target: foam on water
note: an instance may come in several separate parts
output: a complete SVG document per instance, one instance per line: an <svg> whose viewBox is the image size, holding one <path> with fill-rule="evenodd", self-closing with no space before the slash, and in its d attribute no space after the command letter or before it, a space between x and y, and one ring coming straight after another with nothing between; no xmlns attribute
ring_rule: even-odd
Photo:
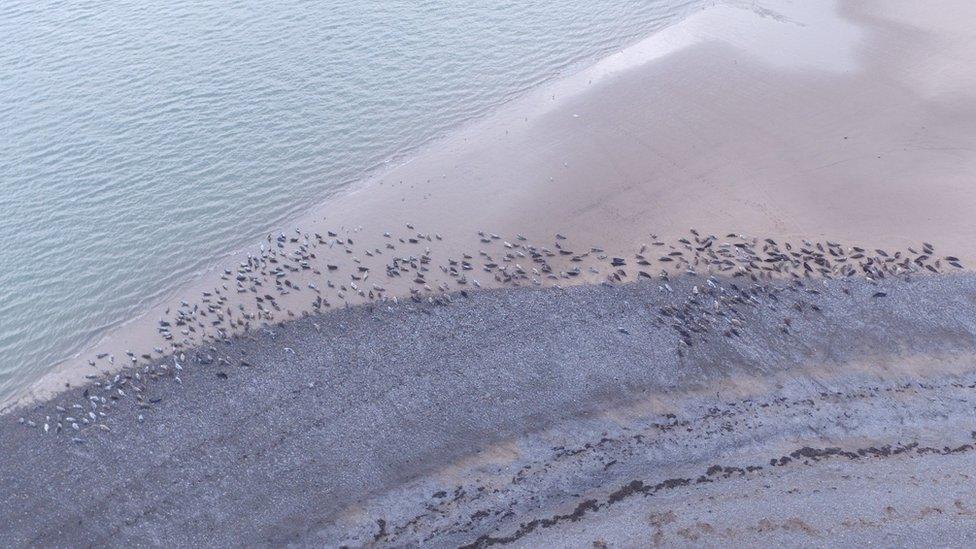
<svg viewBox="0 0 976 549"><path fill-rule="evenodd" d="M263 5L211 0L152 4L130 1L71 4L49 0L7 0L0 5L0 256L0 397L29 382L109 329L179 288L223 254L253 242L305 208L328 199L370 169L401 156L579 62L602 56L689 14L699 2L688 0L597 2L550 0L526 4L513 2L455 3L405 1L311 3L294 0Z"/></svg>

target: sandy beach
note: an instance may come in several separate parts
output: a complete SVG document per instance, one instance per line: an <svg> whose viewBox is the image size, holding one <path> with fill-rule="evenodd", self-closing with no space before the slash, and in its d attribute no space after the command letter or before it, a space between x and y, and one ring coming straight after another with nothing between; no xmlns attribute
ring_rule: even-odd
<svg viewBox="0 0 976 549"><path fill-rule="evenodd" d="M976 169L971 137L976 118L972 105L972 56L959 12L971 9L962 4L920 15L907 6L817 2L804 6L770 3L765 10L724 4L703 11L584 70L535 91L432 146L401 165L362 183L354 193L331 200L282 231L354 236L355 250L385 248L384 232L405 236L407 223L426 234L442 235L432 251L449 256L478 250L480 230L550 244L555 233L571 235L578 247L598 246L609 254L632 252L654 234L677 239L693 227L705 234L741 233L763 237L825 239L873 247L907 247L928 240L973 265L976 255L970 213L976 210L976 196L968 190ZM260 252L256 247L215 264L213 273L118 330L30 390L39 398L93 371L87 365L98 353L145 349L160 345L155 323L182 300L196 303L203 292L220 288L219 273ZM281 301L291 311L311 310L309 296L299 294ZM317 278L298 274L293 282L302 288ZM368 301L348 294L340 302L353 304ZM373 272L386 264L378 257ZM339 268L351 267L346 257Z"/></svg>
<svg viewBox="0 0 976 549"><path fill-rule="evenodd" d="M976 169L971 137L976 118L971 99L974 80L963 19L948 7L937 14L919 14L907 7L821 2L803 6L771 3L764 9L726 5L706 9L586 69L537 90L435 144L403 164L362 183L356 191L329 201L282 231L355 236L356 250L384 248L386 231L402 236L408 223L424 233L441 235L433 251L447 255L479 250L479 231L508 235L521 234L549 245L555 232L573 236L578 246L597 246L609 254L630 252L655 234L676 239L693 227L706 234L735 232L766 237L824 239L875 247L904 247L932 241L972 265L976 259L969 213L976 211L976 197L968 188ZM200 294L221 288L220 272L260 252L256 246L214 265L212 273L111 334L76 359L65 362L48 377L4 405L45 396L93 372L87 363L103 352L117 355L166 346L157 335L157 321L182 301L198 302ZM282 307L296 313L312 310L307 294L283 298ZM301 288L317 278L299 273L293 282ZM368 301L348 294L338 302L354 304ZM98 361L98 371L120 367ZM403 295L407 289L391 287L390 293ZM601 277L577 278L592 283ZM371 267L383 268L383 257ZM351 267L345 257L339 267Z"/></svg>
<svg viewBox="0 0 976 549"><path fill-rule="evenodd" d="M774 2L716 4L577 73L534 90L321 206L241 254L223 260L202 279L116 331L3 405L0 520L2 545L344 545L525 546L822 544L874 541L963 545L974 535L972 388L974 384L976 213L976 55L972 5L953 1L934 9L909 2Z"/></svg>

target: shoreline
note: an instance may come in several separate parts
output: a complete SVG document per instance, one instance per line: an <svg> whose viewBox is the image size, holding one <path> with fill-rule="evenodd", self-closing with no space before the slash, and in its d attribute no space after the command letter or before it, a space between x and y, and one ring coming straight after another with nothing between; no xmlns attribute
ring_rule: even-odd
<svg viewBox="0 0 976 549"><path fill-rule="evenodd" d="M78 382L78 376L84 374L85 360L106 350L120 355L123 345L113 341L139 341L143 346L149 342L145 335L132 332L145 332L153 322L149 317L180 301L182 297L206 290L220 270L254 252L254 243L249 243L221 254L194 274L190 281L152 300L132 316L109 324L104 332L78 350L51 364L39 379L7 396L0 395L0 414L17 408L24 402L28 403L50 397L61 390L54 387L63 383ZM484 121L511 103L567 77L587 69L604 59L607 55L594 55L576 61L540 79L536 84L501 98L500 102L442 134L425 140L365 169L360 176L347 181L335 195L324 199L310 207L302 208L274 223L271 233L286 232L303 220L314 219L317 214L328 210L336 196L345 196L373 189L383 177L442 145L458 133ZM648 37L632 36L617 52L628 49ZM680 22L679 18L656 28L651 35ZM684 16L704 8L686 6L680 10Z"/></svg>
<svg viewBox="0 0 976 549"><path fill-rule="evenodd" d="M692 226L709 233L733 227L742 232L779 238L814 238L901 248L919 240L936 242L971 266L976 260L976 230L958 230L976 202L967 184L976 174L976 153L960 147L976 125L976 114L962 107L957 83L973 76L966 66L943 67L920 87L917 66L899 67L902 58L878 53L895 40L917 47L916 59L934 49L928 35L952 26L947 16L922 18L912 33L901 32L865 5L854 11L825 2L800 8L773 1L765 11L725 6L710 7L574 74L556 80L500 107L495 113L462 128L401 164L373 177L294 222L305 233L335 231L357 237L357 250L383 247L382 231L402 230L406 223L442 236L436 247L448 254L477 248L479 230L509 235L521 231L536 241L550 240L554 233L570 234L611 254L628 252L651 232L673 239ZM103 339L103 352L139 351L157 346L154 321L175 299ZM20 396L41 398L90 371L87 354L63 364ZM179 292L185 300L220 286L220 279L209 274ZM825 34L839 33L830 53L798 49L798 44ZM755 37L746 38L733 29L753 28ZM789 52L789 58L769 57L768 51ZM932 88L947 88L955 94L932 94Z"/></svg>
<svg viewBox="0 0 976 549"><path fill-rule="evenodd" d="M189 281L143 304L134 315L109 324L104 331L87 344L50 364L41 378L6 397L0 397L0 412L16 404L16 400L42 398L31 396L34 389L70 380L71 376L61 376L58 371L83 368L86 356L99 353L106 347L116 352L122 351L120 347L111 345L113 340L128 339L131 331L145 330L145 325L152 322L148 317L179 301L183 296L199 292L214 275L231 263L254 251L253 241L221 254L193 274ZM586 69L603 59L607 55L592 55L573 62L569 65L540 78L536 84L501 98L498 103L442 134L434 136L394 154L366 169L359 176L346 181L334 195L341 196L368 190L387 173L399 168L438 146L458 132L482 121L510 103L568 76ZM271 232L288 231L299 220L305 219L317 212L327 210L335 196L330 196L310 207L300 208L272 224ZM647 37L632 36L616 51L625 50ZM686 6L679 10L683 16L703 8ZM657 28L651 34L680 22L679 18ZM49 395L51 390L40 388L40 395Z"/></svg>

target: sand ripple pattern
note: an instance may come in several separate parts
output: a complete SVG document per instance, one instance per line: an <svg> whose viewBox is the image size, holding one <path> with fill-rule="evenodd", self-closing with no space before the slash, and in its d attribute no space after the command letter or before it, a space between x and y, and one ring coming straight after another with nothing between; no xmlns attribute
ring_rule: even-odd
<svg viewBox="0 0 976 549"><path fill-rule="evenodd" d="M252 243L293 215L341 190L369 170L397 158L578 62L601 56L686 15L696 2L649 1L591 2L570 1L449 3L416 1L235 3L215 0L150 3L133 1L65 3L42 0L10 0L0 3L0 222L0 397L91 342L103 332L178 289L223 254Z"/></svg>

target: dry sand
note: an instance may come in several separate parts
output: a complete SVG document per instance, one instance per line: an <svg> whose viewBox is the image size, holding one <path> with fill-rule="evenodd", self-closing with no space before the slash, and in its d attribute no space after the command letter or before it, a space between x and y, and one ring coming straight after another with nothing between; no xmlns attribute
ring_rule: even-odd
<svg viewBox="0 0 976 549"><path fill-rule="evenodd" d="M927 241L976 265L976 194L970 189L976 173L976 5L956 0L933 6L910 2L766 2L711 7L574 75L529 93L296 221L304 231L349 230L363 247L382 246L381 232L401 230L408 223L444 237L435 246L446 254L477 248L480 230L550 242L555 232L570 234L579 245L631 252L652 233L675 238L693 227L707 233L741 232L763 237L827 239L895 249ZM242 385L217 394L229 427L202 411L188 417L183 405L164 406L164 417L189 423L155 425L145 432L131 419L97 445L116 452L131 436L139 463L130 479L123 463L103 462L93 446L63 444L38 452L56 474L63 451L78 461L77 480L92 472L119 480L77 494L126 501L122 507L63 513L55 496L39 501L29 468L7 486L7 510L33 502L35 513L20 517L14 540L107 542L92 519L106 519L125 542L159 543L200 540L194 530L171 529L202 496L192 482L219 484L236 497L198 511L193 523L203 529L247 523L248 512L267 519L246 538L212 538L213 543L355 541L383 533L376 519L403 526L433 480L416 477L470 455L483 443L501 444L500 459L539 446L518 464L547 463L537 431L554 446L567 443L590 397L616 402L627 392L642 388L667 393L660 380L680 374L660 364L664 378L640 376L615 393L617 370L593 359L573 365L579 375L547 380L546 333L536 337L534 374L559 413L532 407L539 394L523 390L517 352L496 358L484 340L524 344L502 324L458 336L457 346L480 374L457 380L459 389L432 415L416 411L425 400L409 390L416 381L385 370L383 356L359 358L364 370L344 374L382 391L360 403L373 411L358 419L325 408L309 433L289 427L288 415L265 421L266 402L282 404L289 377L260 378L271 386ZM878 410L895 410L901 397L875 399L876 385L857 376L836 382L837 391L857 401L838 415L815 403L823 374L814 369L762 390L754 399L773 406L784 386L798 386L790 401L811 411L779 425L782 415L756 410L776 430L780 446L748 445L755 426L736 427L730 440L717 431L705 433L711 455L690 436L655 474L625 450L605 454L625 464L626 473L612 478L585 471L543 479L546 497L508 485L499 506L521 506L513 517L503 510L476 531L462 528L477 509L461 497L449 544L519 534L522 514L541 520L570 513L593 491L600 513L581 521L557 520L552 528L528 530L512 541L541 545L543 529L563 544L597 541L608 528L642 537L660 530L666 541L694 543L704 527L695 515L648 519L644 507L621 512L633 525L613 524L605 507L619 480L664 481L699 473L710 455L731 457L742 466L809 447L843 446L846 451L918 441L908 466L906 452L875 462L899 484L915 472L933 482L935 467L950 467L957 487L973 454L941 452L970 443L965 387L972 382L973 322L968 278L906 293L903 317L889 319L876 310L869 321L839 307L834 334L810 327L818 338L779 357L770 345L737 350L737 357L778 358L780 363L749 373L755 380L775 369L808 364L802 353L829 353L838 336L861 335L838 363L858 363L877 352L885 364L904 364L907 345L914 370L878 375L891 391L922 377L941 351L954 352L953 369L933 368L934 389L918 386L896 426L878 417ZM743 489L756 490L753 513L738 538L711 538L710 544L789 539L845 541L872 537L850 525L868 516L838 516L831 525L796 517L815 503L784 493L762 495L768 472ZM315 481L344 490L344 522L307 513L333 496L326 490L303 496L296 487L286 505L237 483L235 470L272 491L278 475L303 488L309 479L265 455L259 469L231 451L252 445L271 456L282 444L298 453L324 448L338 452ZM967 513L976 502L956 498L894 515L881 507L869 520L905 532L899 539L920 541L920 532L968 532ZM154 342L156 320L172 300L111 335L95 349L70 362L23 397L46 395L92 371L82 364L97 350L145 349ZM866 471L841 471L833 478L848 501L894 488ZM537 310L539 325L603 350L610 336L592 331L607 322L594 320L570 330ZM369 430L342 432L325 424L375 417L383 407L391 439L361 446ZM705 396L732 372L720 368L724 350L693 364ZM451 323L479 321L493 308L514 319L523 308L478 296L485 310L452 312ZM380 539L408 544L445 531L436 520ZM301 320L283 332L309 348L342 344L331 335L312 337ZM606 288L590 288L595 294L552 311L607 307L618 297ZM398 422L406 432L444 427L404 463L404 449L423 441L395 438ZM957 296L964 301L944 317L908 314L923 305L934 310ZM823 472L794 473L798 489L809 495ZM375 341L392 354L410 352L409 343L390 336ZM173 298L191 297L220 283L210 275ZM729 530L736 524L736 503L714 506ZM460 486L481 473L477 466L452 466ZM510 413L504 427L485 439L495 409ZM479 416L475 395L486 383L495 390ZM678 505L701 504L705 489L676 497ZM612 347L620 360L639 357L643 347ZM273 368L286 368L287 359L259 346ZM789 499L790 513L755 517ZM395 307L391 315L406 315L399 329L418 324L406 311ZM294 410L308 411L309 396L296 393ZM702 411L727 399L697 396ZM647 349L674 346L647 334ZM870 323L894 322L899 328L872 332ZM695 452L688 472L674 464ZM201 399L217 384L200 381ZM183 462L183 450L208 463ZM30 522L47 516L53 522L41 529ZM845 474L862 480L840 487ZM598 377L597 394L584 389Z"/></svg>

